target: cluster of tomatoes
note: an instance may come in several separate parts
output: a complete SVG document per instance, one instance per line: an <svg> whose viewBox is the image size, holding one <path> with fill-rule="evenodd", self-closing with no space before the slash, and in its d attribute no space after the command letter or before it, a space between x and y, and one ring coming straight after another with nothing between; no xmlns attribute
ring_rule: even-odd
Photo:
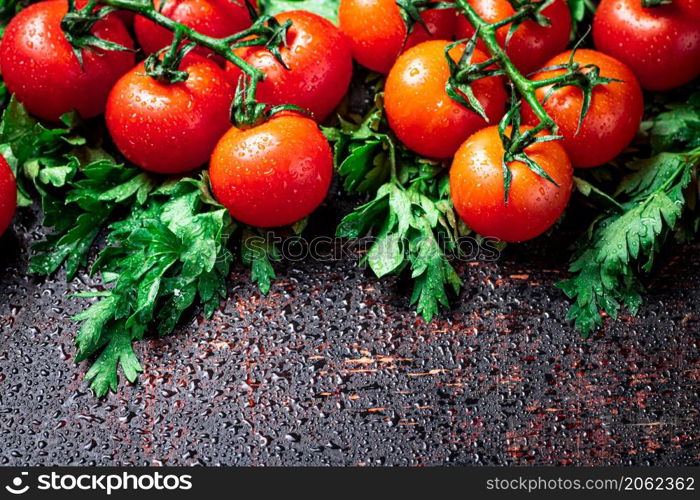
<svg viewBox="0 0 700 500"><path fill-rule="evenodd" d="M407 148L432 159L454 159L450 173L452 198L457 212L477 233L519 242L539 235L555 222L569 201L574 167L592 167L608 162L628 146L638 130L643 110L642 89L663 90L689 82L700 73L700 1L673 0L672 4L643 8L640 0L601 0L592 28L596 50L576 50L573 61L596 69L611 82L594 87L589 111L579 127L583 95L578 87L538 88L536 95L556 124L562 140L532 144L525 151L555 182L542 178L520 161L511 162L512 182L507 204L504 199L503 146L496 125L506 111L507 93L503 76L492 76L475 81L471 86L488 119L450 98L445 88L451 72L444 52L452 40L471 37L475 29L453 8L426 9L410 31L395 0L340 0L339 27L315 14L299 10L277 15L279 22L292 21L285 44L279 45L281 60L265 46L235 48L237 56L266 75L257 87L257 100L270 105L294 104L309 113L283 112L252 128L240 129L230 125L229 109L242 74L241 68L200 46L184 58L179 69L189 74L185 81L164 82L147 75L143 63L136 64L135 51L83 49L80 63L60 26L67 10L67 0L46 0L24 9L9 23L0 46L0 65L7 87L32 114L52 122L73 109L86 119L103 114L115 146L134 164L157 173L180 174L208 163L213 192L238 221L261 227L276 227L296 222L315 210L325 197L332 177L332 150L317 126L333 112L349 89L354 60L368 68L386 75L385 109L390 127ZM566 51L571 31L571 18L566 0L553 0L542 12L549 22L524 21L509 37L509 24L497 30L497 39L521 74L568 63L572 53ZM229 0L153 0L162 14L208 36L221 38L241 31L254 22L243 3ZM118 10L96 23L91 32L99 38L150 54L171 44L173 33L143 17ZM502 21L515 13L509 0L470 0L470 4L488 23ZM11 186L0 162L0 214ZM536 114L525 104L521 116L525 127L539 124ZM490 58L481 41L470 58L477 64ZM564 68L535 73L533 80L545 80L562 73ZM466 49L464 43L451 48L449 55L457 62Z"/></svg>
<svg viewBox="0 0 700 500"><path fill-rule="evenodd" d="M371 69L387 74L384 100L386 114L393 132L410 149L429 158L453 159L450 174L451 195L457 213L475 232L507 241L521 241L537 237L554 224L568 203L573 181L573 167L595 167L611 161L628 146L637 133L643 115L643 95L640 87L651 90L665 90L687 83L700 74L700 3L696 0L674 0L669 4L645 8L640 0L602 0L594 17L593 33L596 50L566 51L572 27L569 8L565 0L554 0L540 12L549 22L523 21L513 32L509 23L497 29L496 39L520 73L540 82L563 74L571 61L585 71L596 71L609 82L592 88L590 106L583 121L579 122L584 103L584 92L577 86L554 87L542 84L534 94L556 125L562 140L534 143L523 152L549 175L549 180L534 172L525 162L513 161L508 164L512 178L507 200L504 196L504 149L497 125L505 112L507 98L503 78L495 76L475 80L470 86L487 119L452 99L445 89L451 70L445 56L445 49L456 63L466 50L464 44L450 48L449 40L470 38L476 30L464 16L452 16L449 9L423 13L424 26L419 24L402 45L406 33L393 1L340 0L340 27L350 38L356 60ZM514 3L507 0L468 0L478 15L491 24L506 20L515 14ZM540 119L525 102L522 111L523 129L539 125ZM481 40L471 55L471 63L485 62L491 57Z"/></svg>

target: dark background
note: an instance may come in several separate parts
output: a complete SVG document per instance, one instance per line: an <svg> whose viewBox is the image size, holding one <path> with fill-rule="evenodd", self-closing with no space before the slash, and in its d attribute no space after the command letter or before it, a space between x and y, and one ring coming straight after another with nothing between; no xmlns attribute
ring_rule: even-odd
<svg viewBox="0 0 700 500"><path fill-rule="evenodd" d="M700 465L700 358L698 348L700 289L699 245L671 246L658 260L657 271L646 279L649 290L639 317L605 321L604 330L583 341L565 318L569 302L553 285L566 276L566 263L576 231L566 226L530 244L510 246L498 262L462 263L457 267L467 286L452 308L427 325L408 304L409 282L376 279L352 257L326 263L310 261L277 266L279 278L268 296L261 296L242 267L233 268L228 300L209 322L196 310L171 337L140 342L135 348L145 370L135 387L120 383L120 392L97 400L82 380L88 364L74 364L76 324L70 320L88 301L70 297L74 293L93 289L99 282L82 275L66 285L63 274L51 279L27 276L28 244L41 238L37 211L22 210L0 246L0 464L111 465L340 465L543 464L566 465ZM332 226L350 206L335 197L314 218L309 234L332 234ZM586 224L568 216L579 229Z"/></svg>

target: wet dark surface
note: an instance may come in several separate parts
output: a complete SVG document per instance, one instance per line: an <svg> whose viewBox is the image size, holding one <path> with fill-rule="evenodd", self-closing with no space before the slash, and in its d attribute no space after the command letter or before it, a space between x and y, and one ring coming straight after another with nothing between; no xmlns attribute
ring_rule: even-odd
<svg viewBox="0 0 700 500"><path fill-rule="evenodd" d="M552 285L563 277L570 234L565 231L532 244L508 249L499 262L459 265L467 287L453 308L429 325L415 316L407 300L406 283L377 280L350 260L281 265L280 278L268 296L261 296L240 267L233 270L229 299L209 322L195 314L170 337L138 343L137 352L146 372L134 387L121 383L120 392L97 400L82 381L87 364L74 364L72 317L86 302L69 296L96 283L83 275L67 285L62 275L50 280L26 276L27 244L40 237L34 214L24 211L0 244L0 463L6 465L42 464L247 465L632 464L700 464L700 358L698 352L700 313L700 244L675 249L659 261L659 271L648 279L650 290L639 317L606 322L605 331L584 342L565 320L567 301ZM338 209L328 208L319 217L333 220Z"/></svg>

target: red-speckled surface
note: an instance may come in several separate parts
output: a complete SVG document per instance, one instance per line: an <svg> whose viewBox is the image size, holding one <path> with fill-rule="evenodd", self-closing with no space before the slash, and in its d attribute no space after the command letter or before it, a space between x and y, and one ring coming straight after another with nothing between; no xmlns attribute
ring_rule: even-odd
<svg viewBox="0 0 700 500"><path fill-rule="evenodd" d="M120 392L97 400L82 381L87 365L73 363L75 324L69 319L86 304L70 296L99 284L83 274L67 284L63 275L50 279L26 276L28 245L42 236L35 211L21 209L12 229L0 241L0 464L286 465L607 464L700 465L700 260L700 243L682 247L671 244L657 259L656 271L645 280L649 290L639 316L605 321L604 330L585 342L565 319L569 301L553 285L567 275L568 246L591 218L575 199L563 226L531 243L510 246L498 262L461 263L457 268L466 285L453 307L428 324L417 317L408 303L410 282L376 279L349 257L326 263L310 261L277 265L279 278L268 296L261 296L242 267L232 269L229 298L209 322L196 309L172 336L140 342L135 349L146 371L136 386L120 385ZM337 179L327 203L312 217L306 236L331 235L338 220L360 201L339 196Z"/></svg>
<svg viewBox="0 0 700 500"><path fill-rule="evenodd" d="M568 302L552 285L563 276L570 233L563 231L532 244L511 247L498 263L475 263L458 266L467 286L455 306L429 325L415 316L406 299L405 283L375 279L350 259L329 263L290 264L279 268L280 279L267 297L261 297L240 267L231 276L230 297L210 322L194 313L172 337L139 343L136 350L147 372L135 386L121 385L120 392L98 401L81 381L87 366L73 364L75 326L69 319L84 303L69 294L88 289L94 282L83 275L66 285L62 276L48 280L26 276L27 245L39 237L35 215L25 210L0 244L0 464L196 464L277 465L316 464L352 465L405 464L700 464L698 325L700 321L700 244L675 249L659 261L660 271L648 279L650 290L640 316L606 322L605 331L584 342L564 319ZM315 234L341 211L331 202L316 218Z"/></svg>

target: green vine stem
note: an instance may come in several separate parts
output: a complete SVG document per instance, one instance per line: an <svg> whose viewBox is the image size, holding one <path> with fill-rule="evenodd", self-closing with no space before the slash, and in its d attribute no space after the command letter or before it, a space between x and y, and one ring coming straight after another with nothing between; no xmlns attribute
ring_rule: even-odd
<svg viewBox="0 0 700 500"><path fill-rule="evenodd" d="M519 72L497 40L496 31L505 25L523 20L532 14L532 8L519 9L513 16L492 24L483 19L466 0L456 0L457 6L475 28L477 36L483 41L492 57L508 77L522 98L526 101L540 121L539 125L524 135L533 137L542 130L548 129L556 135L558 127L535 96L535 92L538 88L562 82L569 78L566 74L542 81L532 81Z"/></svg>
<svg viewBox="0 0 700 500"><path fill-rule="evenodd" d="M153 0L92 0L91 4L99 4L121 10L130 11L144 17L174 33L174 37L188 40L221 56L241 69L245 77L246 92L248 108L252 108L249 103L254 102L258 84L265 78L265 74L234 53L233 49L239 46L258 45L265 45L284 66L277 46L285 43L286 33L290 26L290 22L281 25L272 18L265 16L255 19L255 11L251 4L246 2L254 22L251 27L235 34L220 38L210 37L199 32L162 14L154 5ZM259 115L251 116L244 112L235 115L241 119L237 125L246 126L254 125L260 119ZM259 106L253 108L259 110Z"/></svg>
<svg viewBox="0 0 700 500"><path fill-rule="evenodd" d="M204 35L195 30L164 15L155 8L152 0L98 0L98 3L123 10L131 11L148 19L174 33L180 31L183 37L211 50L237 66L249 77L254 81L259 81L264 78L264 74L235 54L231 49L231 45L245 38L258 34L259 31L252 27L233 35L221 38L215 38Z"/></svg>
<svg viewBox="0 0 700 500"><path fill-rule="evenodd" d="M464 93L471 108L478 112L480 107L469 87L471 81L498 73L507 76L512 89L512 104L499 125L499 131L504 147L503 161L504 201L507 205L512 177L509 164L514 161L524 162L528 168L541 177L557 185L543 168L525 153L526 148L532 144L560 139L558 127L536 95L536 90L545 87L551 87L544 101L557 89L566 86L580 87L584 96L579 121L579 130L589 109L593 88L616 80L601 76L599 68L593 65L582 65L574 61L574 54L581 41L577 43L567 64L544 68L539 71L556 70L565 70L561 75L537 81L529 79L517 69L497 40L497 30L510 25L507 40L524 21L531 20L547 27L551 21L542 13L554 0L511 0L516 11L512 16L494 23L485 21L466 0L456 0L456 6L476 30L465 51L471 58L471 51L479 38L483 41L491 57L488 61L477 65L471 64L463 71L455 71L452 63L452 76L447 85L448 94L454 94L456 89ZM520 110L521 104L516 95L528 104L539 120L538 126L524 130L520 129ZM510 124L512 131L509 136L505 130ZM460 96L456 100L460 102L466 100ZM469 77L460 81L461 76ZM541 135L546 130L549 134Z"/></svg>

